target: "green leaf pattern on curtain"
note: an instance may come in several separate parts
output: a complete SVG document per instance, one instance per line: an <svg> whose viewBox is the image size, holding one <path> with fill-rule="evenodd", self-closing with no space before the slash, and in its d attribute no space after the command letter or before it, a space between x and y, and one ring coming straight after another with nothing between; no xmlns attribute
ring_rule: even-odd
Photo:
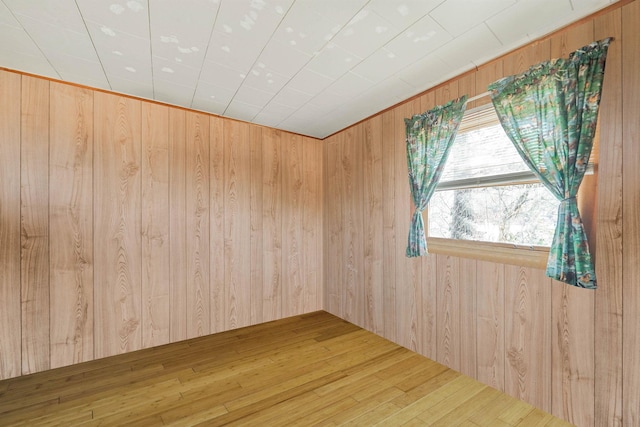
<svg viewBox="0 0 640 427"><path fill-rule="evenodd" d="M492 100L503 127L525 162L544 184L560 201L557 223L545 274L555 279L578 287L595 289L597 285L594 267L582 221L577 207L576 196L590 157L596 126L607 51L611 39L609 38L588 45L572 53L568 59L556 59L533 66L522 74L501 79L489 86Z"/></svg>
<svg viewBox="0 0 640 427"><path fill-rule="evenodd" d="M466 105L467 96L463 96L458 99L436 107L424 113L405 120L408 171L411 194L415 205L415 210L410 224L406 257L422 256L427 254L427 247L422 212L426 207L439 181L445 162L461 121Z"/></svg>

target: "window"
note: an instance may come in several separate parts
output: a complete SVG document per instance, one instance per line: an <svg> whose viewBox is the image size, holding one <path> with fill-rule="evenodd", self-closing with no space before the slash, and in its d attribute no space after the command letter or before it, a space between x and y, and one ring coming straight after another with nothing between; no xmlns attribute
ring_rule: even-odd
<svg viewBox="0 0 640 427"><path fill-rule="evenodd" d="M428 212L429 236L452 239L504 243L526 246L550 246L555 227L559 202L539 181L522 160L502 128L492 105L488 104L466 112L444 168L439 185L429 203Z"/></svg>

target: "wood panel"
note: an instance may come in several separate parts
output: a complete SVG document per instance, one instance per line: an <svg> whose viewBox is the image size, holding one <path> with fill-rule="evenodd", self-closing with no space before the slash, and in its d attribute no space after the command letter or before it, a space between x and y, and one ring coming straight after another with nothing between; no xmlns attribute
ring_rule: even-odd
<svg viewBox="0 0 640 427"><path fill-rule="evenodd" d="M329 312L343 317L342 288L343 247L342 195L342 168L340 164L342 155L343 144L341 136L330 138L326 143L327 149L326 166L326 198L324 214L327 218L326 239L327 254L325 268L325 309Z"/></svg>
<svg viewBox="0 0 640 427"><path fill-rule="evenodd" d="M395 129L396 123L394 110L390 110L382 114L382 194L384 202L382 207L383 225L383 237L385 244L383 255L383 292L384 304L383 308L384 330L383 336L388 339L397 342L396 316L396 282L395 278L396 270L396 238L402 238L397 236L395 207L396 199L395 193L396 165L395 157L396 151Z"/></svg>
<svg viewBox="0 0 640 427"><path fill-rule="evenodd" d="M460 281L460 258L443 255L436 255L437 305L437 344L436 361L459 371L461 367L460 303L459 285Z"/></svg>
<svg viewBox="0 0 640 427"><path fill-rule="evenodd" d="M640 161L640 133L638 128L637 119L640 112L640 72L640 58L638 54L640 47L640 33L637 28L640 21L640 2L636 1L622 8L622 52L624 60L622 71L623 102L622 106L623 118L623 160L622 164L623 180L622 217L623 223L622 294L624 298L623 337L622 407L623 411L623 425L640 425L640 348L640 338L637 333L640 328L640 263L637 258L640 251L640 216L637 211L640 204L640 172L638 168Z"/></svg>
<svg viewBox="0 0 640 427"><path fill-rule="evenodd" d="M187 338L210 334L209 245L209 119L207 115L190 112L186 112L186 133L185 137L186 155L186 210L187 270L186 286L187 290Z"/></svg>
<svg viewBox="0 0 640 427"><path fill-rule="evenodd" d="M170 109L169 114L169 213L170 238L169 245L171 263L169 268L171 305L170 306L170 338L171 342L187 339L187 289L186 285L187 277L187 227L186 220L187 216L186 197L186 146L185 142L186 130L186 114L184 110Z"/></svg>
<svg viewBox="0 0 640 427"><path fill-rule="evenodd" d="M502 391L505 390L504 376L505 368L505 339L504 334L505 330L504 319L504 265L490 262L477 261L476 305L477 325L476 324L477 338L477 379L482 382Z"/></svg>
<svg viewBox="0 0 640 427"><path fill-rule="evenodd" d="M342 169L343 203L342 217L343 229L343 289L343 307L345 319L362 326L364 319L363 310L364 306L363 269L363 242L361 238L363 230L363 222L362 199L363 195L362 176L362 126L357 126L344 133L342 155L339 161Z"/></svg>
<svg viewBox="0 0 640 427"><path fill-rule="evenodd" d="M505 348L506 354L505 377L505 390L509 395L517 397L546 411L551 411L551 280L545 276L543 270L505 265Z"/></svg>
<svg viewBox="0 0 640 427"><path fill-rule="evenodd" d="M477 368L478 363L477 356L478 349L477 336L478 321L477 306L477 285L478 281L477 272L477 263L475 259L460 258L459 263L459 281L458 285L459 301L460 331L460 372L473 378L478 379Z"/></svg>
<svg viewBox="0 0 640 427"><path fill-rule="evenodd" d="M263 310L264 322L282 317L282 185L282 149L281 132L269 129L264 131L263 138L263 249Z"/></svg>
<svg viewBox="0 0 640 427"><path fill-rule="evenodd" d="M223 119L211 116L209 121L210 126L210 225L210 329L212 333L224 331L224 314L225 251L224 236L225 216L225 186L224 149L225 143Z"/></svg>
<svg viewBox="0 0 640 427"><path fill-rule="evenodd" d="M170 314L171 299L170 265L169 168L169 107L147 103L142 103L142 169L141 174L142 184L142 283L142 346L145 348L170 343Z"/></svg>
<svg viewBox="0 0 640 427"><path fill-rule="evenodd" d="M1 70L0 83L3 93L14 98L0 102L0 179L0 228L2 268L0 272L0 379L176 341L282 317L282 281L293 279L297 284L286 296L297 301L296 313L307 312L321 308L323 272L322 235L322 161L317 160L324 144L318 140L175 108ZM283 173L296 172L287 195L294 195L289 225L283 230ZM298 255L295 269L282 276L282 238Z"/></svg>
<svg viewBox="0 0 640 427"><path fill-rule="evenodd" d="M612 36L616 39L609 46L599 114L599 139L601 148L599 157L598 172L596 261L596 273L599 288L596 293L595 304L595 366L594 377L595 397L595 425L622 426L622 358L623 351L622 322L623 308L622 291L622 208L622 161L623 148L622 129L623 125L622 108L622 54L621 11L619 9L594 19L594 38L599 39Z"/></svg>
<svg viewBox="0 0 640 427"><path fill-rule="evenodd" d="M364 270L363 274L364 294L364 324L366 329L380 335L384 334L384 311L383 262L384 240L383 213L382 152L382 116L376 116L363 125L364 134L363 139L364 144L363 151L363 234L364 240L363 244Z"/></svg>
<svg viewBox="0 0 640 427"><path fill-rule="evenodd" d="M94 96L95 135L94 166L94 198L94 235L100 238L94 238L95 310L95 323L100 326L94 330L95 357L103 357L132 351L141 348L141 224L140 220L141 204L140 178L141 158L141 112L140 101L108 94L96 92Z"/></svg>
<svg viewBox="0 0 640 427"><path fill-rule="evenodd" d="M57 83L51 83L50 112L50 145L49 160L50 180L49 203L50 245L50 298L51 304L50 317L51 367L54 368L92 360L94 355L93 330L94 321L93 248L93 93L88 90Z"/></svg>
<svg viewBox="0 0 640 427"><path fill-rule="evenodd" d="M303 235L302 230L303 202L302 186L303 160L302 137L291 135L284 140L282 146L282 162L288 166L282 170L282 280L282 315L286 317L303 313L304 301L302 267L302 243Z"/></svg>
<svg viewBox="0 0 640 427"><path fill-rule="evenodd" d="M48 216L49 194L49 81L23 75L22 81L21 130L21 150L20 154L21 178L21 225L21 290L22 326L22 374L28 374L50 368L50 352L49 309L50 305L49 278L49 220Z"/></svg>
<svg viewBox="0 0 640 427"><path fill-rule="evenodd" d="M322 191L323 155L323 142L307 137L303 139L303 173L302 194L303 218L302 225L303 239L302 246L303 268L303 288L305 295L304 312L319 310L323 308L322 298L323 288L323 264L324 260L322 243L323 217Z"/></svg>
<svg viewBox="0 0 640 427"><path fill-rule="evenodd" d="M555 282L552 289L552 384L553 404L551 412L555 415L580 426L594 426L594 326L595 292L588 292ZM593 23L589 21L581 25L572 27L551 39L551 57L568 57L570 53L593 41ZM596 175L584 179L578 197L581 201L580 211L591 212L595 203ZM593 215L588 213L584 228L591 229L590 224ZM592 160L597 162L597 156L592 156Z"/></svg>
<svg viewBox="0 0 640 427"><path fill-rule="evenodd" d="M3 164L0 168L0 239L1 243L0 248L0 300L0 379L21 375L22 349L21 338L22 332L20 283L21 258L20 227L20 185L21 167L20 163L21 93L21 76L16 74L0 70L0 91L3 95L0 99L0 160Z"/></svg>
<svg viewBox="0 0 640 427"><path fill-rule="evenodd" d="M225 174L225 245L225 287L224 297L225 315L225 329L232 329L248 325L250 321L250 271L247 267L247 258L250 253L250 164L249 124L231 121L224 121L225 132L224 162Z"/></svg>
<svg viewBox="0 0 640 427"><path fill-rule="evenodd" d="M264 270L263 259L263 167L262 127L252 126L250 132L250 140L251 160L250 158L251 184L250 206L251 212L250 258L251 280L251 309L250 314L251 324L255 324L263 322L263 303L264 299L263 290L263 274Z"/></svg>

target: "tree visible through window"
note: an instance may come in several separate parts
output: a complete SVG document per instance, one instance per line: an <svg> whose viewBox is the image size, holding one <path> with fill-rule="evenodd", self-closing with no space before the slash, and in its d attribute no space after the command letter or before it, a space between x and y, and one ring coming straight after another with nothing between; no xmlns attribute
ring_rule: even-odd
<svg viewBox="0 0 640 427"><path fill-rule="evenodd" d="M488 105L465 113L461 126L446 163L440 183L429 204L428 210L429 236L456 239L510 243L524 245L549 246L552 241L559 202L538 180L523 162L499 123L492 106Z"/></svg>

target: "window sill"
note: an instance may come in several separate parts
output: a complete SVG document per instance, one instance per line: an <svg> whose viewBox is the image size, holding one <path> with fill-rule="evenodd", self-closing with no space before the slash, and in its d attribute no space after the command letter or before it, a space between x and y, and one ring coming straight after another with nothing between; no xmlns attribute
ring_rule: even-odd
<svg viewBox="0 0 640 427"><path fill-rule="evenodd" d="M524 246L501 243L457 240L451 239L429 237L427 240L427 248L429 253L434 254L440 254L481 260L507 264L545 269L549 253L549 247L529 246Z"/></svg>

